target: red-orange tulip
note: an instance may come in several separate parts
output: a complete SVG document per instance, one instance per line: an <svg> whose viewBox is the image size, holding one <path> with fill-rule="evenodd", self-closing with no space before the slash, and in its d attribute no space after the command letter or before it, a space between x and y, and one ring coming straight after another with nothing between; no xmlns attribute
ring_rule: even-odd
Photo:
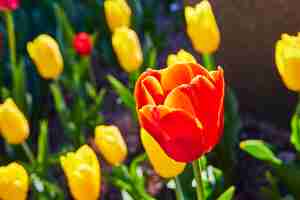
<svg viewBox="0 0 300 200"><path fill-rule="evenodd" d="M161 146L168 156L179 162L189 162L212 150L219 140L222 134L224 119L224 111L223 107L224 101L224 81L223 70L219 67L217 71L208 72L205 68L197 64L177 64L161 70L148 70L141 75L138 80L135 87L135 96L140 123L142 127L146 129Z"/></svg>

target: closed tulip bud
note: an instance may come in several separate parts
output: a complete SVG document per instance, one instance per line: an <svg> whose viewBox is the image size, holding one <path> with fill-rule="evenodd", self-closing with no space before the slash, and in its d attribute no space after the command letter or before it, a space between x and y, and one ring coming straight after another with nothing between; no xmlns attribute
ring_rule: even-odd
<svg viewBox="0 0 300 200"><path fill-rule="evenodd" d="M65 156L61 156L60 159L61 164L68 181L69 188L74 199L79 200L98 200L100 193L100 179L101 181L100 165L94 152L88 145L83 145L76 153L70 152Z"/></svg>
<svg viewBox="0 0 300 200"><path fill-rule="evenodd" d="M0 0L0 11L12 11L16 10L19 6L19 0Z"/></svg>
<svg viewBox="0 0 300 200"><path fill-rule="evenodd" d="M90 55L92 51L93 45L92 46L92 41L90 35L84 32L81 32L76 35L73 40L73 46L75 50L79 55L84 56Z"/></svg>
<svg viewBox="0 0 300 200"><path fill-rule="evenodd" d="M26 200L29 186L29 178L27 173L23 166L19 164L15 163L8 164L10 165L0 167L0 199L3 200Z"/></svg>
<svg viewBox="0 0 300 200"><path fill-rule="evenodd" d="M128 27L130 26L131 18L131 10L126 1L127 0L105 0L104 5L106 20L109 27L112 32L113 32L118 28L123 26Z"/></svg>
<svg viewBox="0 0 300 200"><path fill-rule="evenodd" d="M170 54L167 59L167 65L168 67L175 64L186 63L192 63L196 64L197 62L195 58L191 54L186 51L182 49L176 54Z"/></svg>
<svg viewBox="0 0 300 200"><path fill-rule="evenodd" d="M143 55L138 37L135 31L126 27L121 27L116 30L113 35L112 39L112 43L113 47L118 59L121 66L125 71L129 73L134 71L136 70L142 65L143 61Z"/></svg>
<svg viewBox="0 0 300 200"><path fill-rule="evenodd" d="M8 98L1 106L0 104L0 130L3 137L5 139L7 143L12 144L20 144L24 142L27 138L29 135L29 125L27 120L23 113L22 113L12 99Z"/></svg>
<svg viewBox="0 0 300 200"><path fill-rule="evenodd" d="M299 92L300 90L300 81L299 77L300 73L300 34L299 32L298 36L291 36L287 34L283 34L281 40L279 40L276 44L275 55L277 68L281 77L287 88L293 91Z"/></svg>
<svg viewBox="0 0 300 200"><path fill-rule="evenodd" d="M187 25L187 33L191 40L194 47L198 52L203 54L208 53L206 54L214 53L218 49L220 42L220 34L217 23L210 4L208 0L204 0L200 3L199 3L194 7L187 6L185 9L185 17Z"/></svg>
<svg viewBox="0 0 300 200"><path fill-rule="evenodd" d="M39 36L33 41L32 42L28 42L27 47L28 52L31 58L34 62L37 68L38 73L45 79L56 79L59 77L63 70L63 59L58 45L56 41L51 36L44 34L43 34Z"/></svg>
<svg viewBox="0 0 300 200"><path fill-rule="evenodd" d="M141 137L142 143L148 156L151 163L154 169L157 174L164 178L171 178L176 176L183 172L184 169L186 165L185 163L178 162L174 160L167 156L167 155L164 151L151 135L144 129L141 129Z"/></svg>
<svg viewBox="0 0 300 200"><path fill-rule="evenodd" d="M127 155L127 147L123 138L119 130L116 126L110 126L100 125L102 126L97 126L95 130L95 143L98 149L101 153L107 162L113 166L117 166L121 164L125 159Z"/></svg>

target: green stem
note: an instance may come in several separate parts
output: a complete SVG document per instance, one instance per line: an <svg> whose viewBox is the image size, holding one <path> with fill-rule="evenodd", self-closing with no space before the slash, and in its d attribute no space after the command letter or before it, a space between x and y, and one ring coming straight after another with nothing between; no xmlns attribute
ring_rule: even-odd
<svg viewBox="0 0 300 200"><path fill-rule="evenodd" d="M14 20L12 12L8 11L4 11L5 18L7 31L8 39L9 53L11 69L12 77L12 95L16 103L22 110L22 111L26 113L26 106L25 104L26 94L24 90L25 85L24 87L25 82L24 79L23 62L21 62L19 66L17 63L16 42L15 30L14 25Z"/></svg>
<svg viewBox="0 0 300 200"><path fill-rule="evenodd" d="M176 200L184 200L184 197L182 187L178 176L177 175L174 179L176 184L176 188L175 193L176 191Z"/></svg>
<svg viewBox="0 0 300 200"><path fill-rule="evenodd" d="M12 13L9 11L5 11L4 13L5 15L6 25L8 37L8 42L10 54L10 61L13 68L17 67L16 66L16 43L14 27L14 22Z"/></svg>
<svg viewBox="0 0 300 200"><path fill-rule="evenodd" d="M215 70L216 67L215 64L214 58L212 54L202 54L202 58L203 64L209 71L214 70Z"/></svg>
<svg viewBox="0 0 300 200"><path fill-rule="evenodd" d="M205 200L203 185L202 181L201 170L201 166L200 159L198 160L196 160L192 162L193 169L194 175L196 181L196 185L197 199L200 200Z"/></svg>
<svg viewBox="0 0 300 200"><path fill-rule="evenodd" d="M27 157L31 163L34 163L35 160L34 155L29 146L25 141L24 143L21 144L23 145L21 145Z"/></svg>

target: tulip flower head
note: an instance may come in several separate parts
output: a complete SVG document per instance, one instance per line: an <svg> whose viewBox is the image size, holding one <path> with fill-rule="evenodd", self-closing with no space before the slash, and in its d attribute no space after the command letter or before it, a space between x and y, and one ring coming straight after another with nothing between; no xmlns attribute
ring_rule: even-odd
<svg viewBox="0 0 300 200"><path fill-rule="evenodd" d="M137 110L141 127L145 129L160 145L169 157L179 162L189 162L197 159L204 154L212 150L214 146L218 143L222 134L224 119L224 111L223 107L224 101L224 79L222 67L215 71L208 71L203 67L197 64L190 63L188 64L176 64L161 70L148 70L140 75L136 83L134 95L135 95Z"/></svg>
<svg viewBox="0 0 300 200"><path fill-rule="evenodd" d="M83 56L87 56L91 54L93 46L92 48L92 41L90 35L84 32L81 32L76 35L73 40L73 46L75 50L79 55Z"/></svg>
<svg viewBox="0 0 300 200"><path fill-rule="evenodd" d="M213 53L218 49L220 42L220 34L218 26L213 12L210 4L208 0L204 0L198 4L194 7L188 6L185 9L185 17L187 25L187 31L188 35L191 40L194 47L198 52L203 54L208 52L208 54Z"/></svg>
<svg viewBox="0 0 300 200"><path fill-rule="evenodd" d="M29 186L29 178L27 173L23 166L19 164L15 163L8 164L10 165L0 167L0 199L3 200L26 200Z"/></svg>
<svg viewBox="0 0 300 200"><path fill-rule="evenodd" d="M43 34L39 36L33 41L32 42L28 42L27 46L27 50L31 58L34 62L37 68L38 73L45 79L57 79L63 71L63 59L58 45L56 41L51 36L44 34Z"/></svg>
<svg viewBox="0 0 300 200"><path fill-rule="evenodd" d="M195 58L191 54L186 51L182 49L180 50L179 50L177 54L170 54L167 59L167 66L170 67L171 65L183 63L192 63L196 64L197 62Z"/></svg>
<svg viewBox="0 0 300 200"><path fill-rule="evenodd" d="M283 34L281 40L279 40L276 44L275 53L275 57L277 68L281 77L287 88L293 91L300 92L300 81L299 77L300 73L300 33L298 33L298 36L291 36L287 34Z"/></svg>
<svg viewBox="0 0 300 200"><path fill-rule="evenodd" d="M186 164L181 162L178 162L169 157L155 140L145 129L141 129L141 137L142 143L148 156L151 163L156 173L160 176L164 178L172 178L182 173L184 169Z"/></svg>
<svg viewBox="0 0 300 200"><path fill-rule="evenodd" d="M119 129L115 126L110 126L100 125L102 126L97 126L95 130L95 143L98 149L104 157L107 162L113 166L117 166L121 164L125 159L127 155L127 147Z"/></svg>
<svg viewBox="0 0 300 200"><path fill-rule="evenodd" d="M113 35L112 40L112 44L115 52L117 56L119 62L121 66L125 71L129 73L134 71L136 70L142 65L143 61L143 55L140 44L139 39L135 31L126 27L117 28Z"/></svg>
<svg viewBox="0 0 300 200"><path fill-rule="evenodd" d="M125 26L126 27L130 27L131 17L131 10L126 1L127 0L105 0L104 3L105 14L107 23L112 33L113 32L117 29L117 28Z"/></svg>
<svg viewBox="0 0 300 200"><path fill-rule="evenodd" d="M12 11L16 10L19 6L19 0L0 0L0 11Z"/></svg>
<svg viewBox="0 0 300 200"><path fill-rule="evenodd" d="M77 152L73 153L73 152L69 153L65 156L61 156L60 161L65 174L66 175L71 193L74 199L79 200L97 200L100 194L100 166L95 153L88 145L83 145Z"/></svg>
<svg viewBox="0 0 300 200"><path fill-rule="evenodd" d="M23 113L22 113L14 102L11 98L8 98L4 103L0 105L0 130L3 137L7 143L12 144L20 144L22 143L28 138L29 134L29 125L27 120Z"/></svg>

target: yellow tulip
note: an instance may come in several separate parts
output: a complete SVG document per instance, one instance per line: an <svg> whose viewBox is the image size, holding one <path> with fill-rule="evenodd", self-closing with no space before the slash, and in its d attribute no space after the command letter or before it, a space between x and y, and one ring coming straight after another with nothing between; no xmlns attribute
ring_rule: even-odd
<svg viewBox="0 0 300 200"><path fill-rule="evenodd" d="M39 36L33 41L27 43L27 50L31 58L34 62L37 68L37 70L41 77L45 79L55 79L59 77L63 70L63 59L58 45L56 41L51 36L44 34L43 34Z"/></svg>
<svg viewBox="0 0 300 200"><path fill-rule="evenodd" d="M187 33L191 40L194 47L199 53L206 54L214 53L218 49L220 42L220 34L218 26L213 12L210 4L208 0L204 0L199 3L194 7L189 6L185 7L185 17L187 25Z"/></svg>
<svg viewBox="0 0 300 200"><path fill-rule="evenodd" d="M27 138L29 135L29 125L27 120L23 113L19 110L17 106L11 98L9 98L1 105L0 106L0 130L3 137L5 139L7 143L12 144L20 144L24 142Z"/></svg>
<svg viewBox="0 0 300 200"><path fill-rule="evenodd" d="M112 40L112 44L120 64L126 72L132 72L136 70L142 65L143 61L143 56L139 40L137 35L135 31L126 27L117 28L113 35Z"/></svg>
<svg viewBox="0 0 300 200"><path fill-rule="evenodd" d="M300 33L298 33L298 36L291 36L287 34L283 34L281 40L280 40L276 43L275 52L275 57L277 68L282 79L288 89L299 92L300 90L300 77L299 79L300 71Z"/></svg>
<svg viewBox="0 0 300 200"><path fill-rule="evenodd" d="M22 165L16 163L12 163L6 166L0 167L0 199L3 200L26 200L29 186L29 179L28 175L26 171L23 167Z"/></svg>
<svg viewBox="0 0 300 200"><path fill-rule="evenodd" d="M105 0L104 5L105 14L108 25L111 31L113 32L118 28L123 26L128 27L130 26L131 18L131 10L126 1L127 0Z"/></svg>
<svg viewBox="0 0 300 200"><path fill-rule="evenodd" d="M197 62L195 58L191 54L186 51L182 49L176 54L170 54L167 59L167 66L169 67L175 64L188 63L192 63L197 64Z"/></svg>
<svg viewBox="0 0 300 200"><path fill-rule="evenodd" d="M121 164L125 159L127 155L127 147L123 138L119 130L116 126L110 126L100 125L102 126L97 126L95 130L95 143L98 149L104 157L106 161L110 164L114 166L117 166Z"/></svg>
<svg viewBox="0 0 300 200"><path fill-rule="evenodd" d="M69 186L72 195L74 199L79 200L98 200L100 193L100 184L101 178L100 165L94 152L88 145L84 145L76 152L70 152L65 156L61 156L60 159L61 164L68 181Z"/></svg>
<svg viewBox="0 0 300 200"><path fill-rule="evenodd" d="M164 178L171 178L176 176L183 172L184 169L186 164L184 163L178 162L174 160L167 156L167 155L160 146L155 140L145 129L141 129L141 137L142 143L153 167L157 174Z"/></svg>

